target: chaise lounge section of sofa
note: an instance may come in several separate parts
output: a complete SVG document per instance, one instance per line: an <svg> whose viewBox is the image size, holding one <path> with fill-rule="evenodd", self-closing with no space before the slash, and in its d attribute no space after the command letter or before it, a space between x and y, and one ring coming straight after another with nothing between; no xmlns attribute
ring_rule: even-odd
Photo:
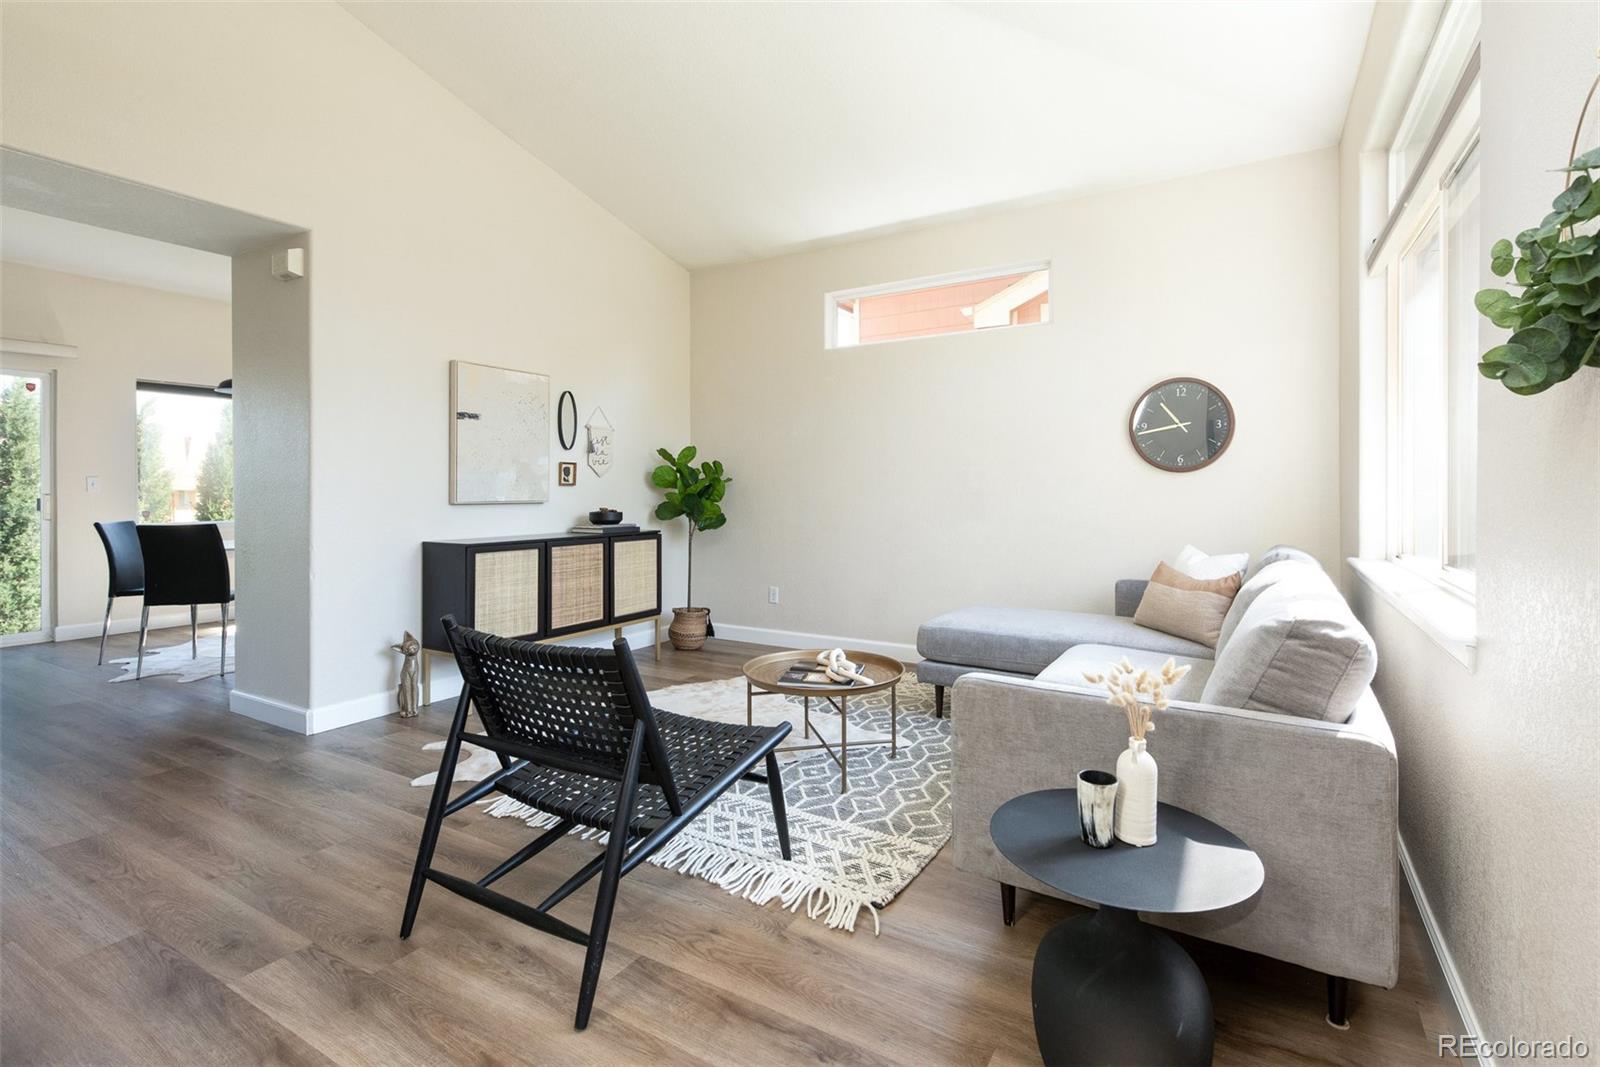
<svg viewBox="0 0 1600 1067"><path fill-rule="evenodd" d="M1009 903L1016 886L1060 896L1005 861L989 837L989 819L1005 800L1037 789L1071 787L1082 768L1111 768L1127 742L1123 719L1081 675L1125 656L1139 666L1156 666L1170 656L1192 668L1158 716L1148 749L1160 765L1159 799L1192 810L1230 829L1260 854L1266 873L1265 886L1253 900L1224 911L1195 916L1152 916L1161 925L1320 971L1328 976L1330 1021L1342 1026L1349 980L1392 987L1398 976L1397 758L1392 734L1369 684L1376 666L1373 643L1312 556L1281 546L1263 554L1239 590L1216 650L1135 624L1130 617L1145 583L1118 582L1116 616L1001 608L964 609L932 620L919 631L919 680L951 689L954 742L954 858L957 866L1000 882ZM1063 818L1063 833L1075 832L1075 821Z"/></svg>

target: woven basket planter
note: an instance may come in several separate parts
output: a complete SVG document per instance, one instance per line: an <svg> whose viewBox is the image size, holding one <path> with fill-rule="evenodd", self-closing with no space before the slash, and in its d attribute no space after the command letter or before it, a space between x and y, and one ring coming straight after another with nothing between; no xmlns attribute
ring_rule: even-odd
<svg viewBox="0 0 1600 1067"><path fill-rule="evenodd" d="M699 650L706 643L709 608L675 608L673 621L668 629L669 637L675 649L687 651Z"/></svg>

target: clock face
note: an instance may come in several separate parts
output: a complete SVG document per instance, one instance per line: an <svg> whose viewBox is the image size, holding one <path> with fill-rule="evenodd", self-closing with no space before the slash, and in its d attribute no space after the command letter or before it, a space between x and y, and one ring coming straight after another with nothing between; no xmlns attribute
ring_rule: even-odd
<svg viewBox="0 0 1600 1067"><path fill-rule="evenodd" d="M1207 466L1226 450L1234 431L1233 409L1227 398L1209 383L1193 378L1173 378L1154 385L1135 404L1130 417L1129 434L1135 448L1147 462L1163 470L1178 472L1195 470Z"/></svg>

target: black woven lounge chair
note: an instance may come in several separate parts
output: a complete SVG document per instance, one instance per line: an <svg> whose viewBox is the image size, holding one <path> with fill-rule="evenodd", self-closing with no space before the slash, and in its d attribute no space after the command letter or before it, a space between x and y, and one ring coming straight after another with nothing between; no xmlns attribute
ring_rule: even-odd
<svg viewBox="0 0 1600 1067"><path fill-rule="evenodd" d="M449 616L442 621L464 680L426 818L400 934L409 937L427 880L537 929L587 947L574 1027L587 1027L607 939L619 881L685 827L737 780L747 778L768 783L782 856L791 858L782 785L774 750L791 729L787 722L768 728L711 722L651 709L628 645L619 638L611 650L566 647L507 639L461 627ZM493 792L501 792L561 821L474 882L431 867L442 819ZM535 907L495 892L487 887L577 827L596 828L611 834L604 850ZM497 753L502 767L451 801L449 794L462 740ZM552 908L598 873L602 876L588 933L548 914ZM466 732L468 704L476 706L485 734ZM752 770L765 760L765 775Z"/></svg>

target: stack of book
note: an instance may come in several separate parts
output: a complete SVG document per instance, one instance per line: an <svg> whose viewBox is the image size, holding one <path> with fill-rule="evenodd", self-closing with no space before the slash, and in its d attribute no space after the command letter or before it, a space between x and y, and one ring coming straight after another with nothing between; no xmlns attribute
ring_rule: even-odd
<svg viewBox="0 0 1600 1067"><path fill-rule="evenodd" d="M570 528L571 533L581 535L609 535L633 533L639 532L640 528L637 523L622 523L603 525L588 523L579 523Z"/></svg>
<svg viewBox="0 0 1600 1067"><path fill-rule="evenodd" d="M847 688L870 684L870 682L844 681L835 681L814 661L795 662L778 680L779 684L787 686L816 686L820 688Z"/></svg>

